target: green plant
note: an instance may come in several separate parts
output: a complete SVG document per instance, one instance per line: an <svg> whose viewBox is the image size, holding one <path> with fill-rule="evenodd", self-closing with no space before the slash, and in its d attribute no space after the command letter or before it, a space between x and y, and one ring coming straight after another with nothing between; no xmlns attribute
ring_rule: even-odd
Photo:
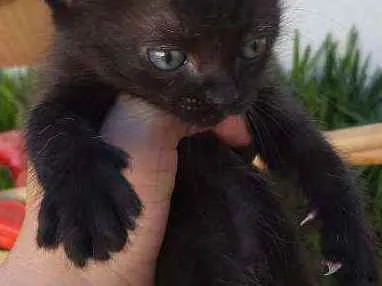
<svg viewBox="0 0 382 286"><path fill-rule="evenodd" d="M20 69L15 70L0 70L0 133L6 131L21 127L23 123L24 113L31 99L33 88L32 88L35 76L34 72L30 70ZM0 190L11 187L12 185L8 170L0 166Z"/></svg>
<svg viewBox="0 0 382 286"><path fill-rule="evenodd" d="M340 53L339 44L329 34L322 45L314 54L310 45L304 49L301 48L299 33L295 33L293 66L290 72L284 74L284 80L294 88L298 97L306 108L319 123L321 128L325 130L334 129L382 121L382 70L371 71L369 65L369 56L364 60L359 48L358 33L353 27L349 34L344 53Z"/></svg>
<svg viewBox="0 0 382 286"><path fill-rule="evenodd" d="M5 168L0 167L0 191L6 189L7 189L13 186L10 175L9 171Z"/></svg>
<svg viewBox="0 0 382 286"><path fill-rule="evenodd" d="M24 113L32 98L33 88L36 76L35 72L31 69L23 69L4 70L0 70L0 132L21 127L23 123Z"/></svg>

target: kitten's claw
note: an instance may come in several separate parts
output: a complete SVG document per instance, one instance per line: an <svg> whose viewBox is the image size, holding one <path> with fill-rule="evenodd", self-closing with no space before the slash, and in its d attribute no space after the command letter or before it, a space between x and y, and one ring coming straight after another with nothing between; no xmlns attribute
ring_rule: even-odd
<svg viewBox="0 0 382 286"><path fill-rule="evenodd" d="M317 211L313 210L315 211L311 211L300 223L300 227L302 227L312 221L317 217Z"/></svg>
<svg viewBox="0 0 382 286"><path fill-rule="evenodd" d="M339 271L342 267L343 266L342 263L329 261L322 261L322 265L327 268L327 272L322 275L325 276L330 276L334 274Z"/></svg>

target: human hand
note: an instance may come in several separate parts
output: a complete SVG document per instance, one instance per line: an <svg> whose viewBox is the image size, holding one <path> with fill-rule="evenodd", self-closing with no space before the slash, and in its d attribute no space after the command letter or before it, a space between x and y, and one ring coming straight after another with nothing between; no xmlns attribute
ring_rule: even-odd
<svg viewBox="0 0 382 286"><path fill-rule="evenodd" d="M124 172L124 176L132 183L144 206L143 214L138 218L136 230L130 233L129 241L124 250L115 254L109 262L91 262L86 269L75 268L66 258L64 251L60 248L56 251L48 251L38 248L35 241L37 226L37 220L42 192L31 168L29 179L26 217L22 230L17 242L7 261L0 270L3 285L57 285L100 285L153 285L156 262L166 225L177 165L176 148L178 142L183 136L199 130L190 128L173 117L155 109L142 102L129 99L121 99L111 113L104 126L102 134L106 141L129 152L131 159L131 167ZM240 137L235 127L244 125L236 118L231 118L215 128L215 132L228 143L235 145L246 144L247 137Z"/></svg>
<svg viewBox="0 0 382 286"><path fill-rule="evenodd" d="M37 219L42 195L42 191L31 168L29 179L25 221L17 242L7 261L0 270L2 285L68 285L152 285L155 268L155 264L165 229L176 169L176 145L179 139L186 134L188 128L177 120L138 101L133 102L129 99L120 101L113 110L106 122L102 132L105 140L129 152L131 159L131 168L125 170L124 175L133 185L144 205L142 216L137 221L137 229L130 234L129 241L124 250L114 255L111 261L104 263L91 262L85 270L76 269L66 258L64 252L60 247L57 251L48 251L37 247L36 242Z"/></svg>

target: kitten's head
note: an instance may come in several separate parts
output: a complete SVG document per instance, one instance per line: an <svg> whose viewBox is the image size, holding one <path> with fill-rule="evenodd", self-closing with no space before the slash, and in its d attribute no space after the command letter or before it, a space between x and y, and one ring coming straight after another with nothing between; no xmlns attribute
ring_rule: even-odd
<svg viewBox="0 0 382 286"><path fill-rule="evenodd" d="M270 55L273 44L278 33L280 14L278 0L82 0L47 0L52 7L54 19L57 27L58 43L65 48L60 51L75 60L80 61L103 78L125 92L143 98L149 102L176 115L185 121L202 126L214 125L228 115L243 112L256 95L256 82L259 78Z"/></svg>

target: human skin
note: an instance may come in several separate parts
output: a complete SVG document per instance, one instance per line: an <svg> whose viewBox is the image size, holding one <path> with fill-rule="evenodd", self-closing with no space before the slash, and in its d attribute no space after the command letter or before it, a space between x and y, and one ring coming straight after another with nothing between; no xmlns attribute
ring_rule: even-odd
<svg viewBox="0 0 382 286"><path fill-rule="evenodd" d="M159 111L139 101L126 98L119 101L106 121L102 133L106 141L128 151L131 159L129 168L124 171L123 175L131 182L144 205L143 212L137 222L137 229L129 233L129 241L122 251L113 255L112 259L106 262L98 262L90 261L86 269L80 269L73 266L66 257L61 247L56 251L49 251L39 248L36 243L36 237L39 207L42 197L42 190L31 166L29 172L27 191L26 214L21 232L14 248L6 261L0 269L1 285L6 286L38 286L50 285L63 286L86 286L95 285L99 286L128 285L141 286L154 285L154 279L156 263L166 226L171 196L174 184L177 160L176 146L180 138L200 130L185 125L175 118ZM245 124L237 118L232 118L214 129L217 135L231 145L244 145L249 143L249 136L245 131Z"/></svg>

